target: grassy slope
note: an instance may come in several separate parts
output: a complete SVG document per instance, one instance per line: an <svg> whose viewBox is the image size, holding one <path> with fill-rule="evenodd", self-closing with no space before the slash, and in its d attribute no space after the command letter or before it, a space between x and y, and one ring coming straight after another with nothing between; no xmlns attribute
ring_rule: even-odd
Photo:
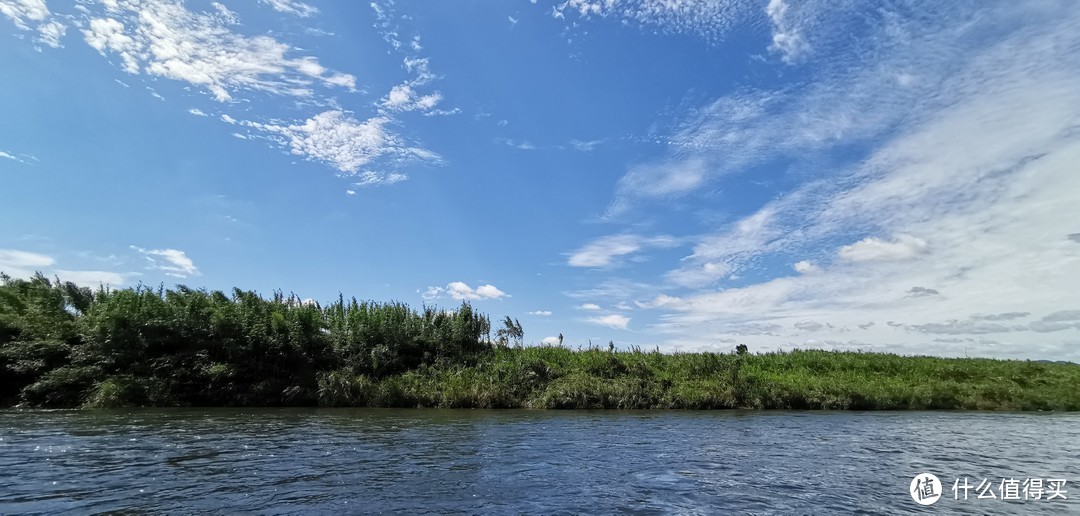
<svg viewBox="0 0 1080 516"><path fill-rule="evenodd" d="M813 351L751 355L636 353L632 352L580 351L548 347L536 347L520 349L499 348L481 359L475 367L423 368L377 381L364 377L339 376L332 382L329 374L320 379L319 400L323 405L361 405L399 407L695 409L736 408L777 409L876 409L1080 410L1080 365L982 359L948 359L929 357L904 357L891 354Z"/></svg>

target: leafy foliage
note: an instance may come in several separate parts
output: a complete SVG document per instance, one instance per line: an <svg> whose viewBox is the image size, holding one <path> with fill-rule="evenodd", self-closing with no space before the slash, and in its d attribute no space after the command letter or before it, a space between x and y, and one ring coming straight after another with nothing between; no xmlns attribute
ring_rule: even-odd
<svg viewBox="0 0 1080 516"><path fill-rule="evenodd" d="M230 295L178 286L174 289L139 287L117 290L100 289L95 292L39 275L29 280L2 279L0 287L0 404L22 403L35 406L197 405L299 405L334 400L331 404L354 403L356 399L344 387L354 382L340 380L365 375L377 379L421 367L467 363L489 347L490 321L466 303L451 312L428 307L418 312L401 303L383 304L340 298L326 308L277 291L267 300L253 292L236 289Z"/></svg>

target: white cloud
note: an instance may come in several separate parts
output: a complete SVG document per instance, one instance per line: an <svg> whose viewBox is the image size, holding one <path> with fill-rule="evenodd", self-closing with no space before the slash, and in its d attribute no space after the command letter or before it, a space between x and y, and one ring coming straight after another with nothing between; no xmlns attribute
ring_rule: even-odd
<svg viewBox="0 0 1080 516"><path fill-rule="evenodd" d="M781 237L788 234L776 225L776 210L771 207L766 207L751 215L729 225L727 231L700 238L691 255L685 258L681 266L667 274L668 279L678 285L693 288L706 286L740 271L758 256L781 246Z"/></svg>
<svg viewBox="0 0 1080 516"><path fill-rule="evenodd" d="M838 256L842 259L853 262L874 261L898 261L909 260L927 252L927 241L910 235L901 234L891 241L886 241L876 237L868 237L854 244L841 247L838 252Z"/></svg>
<svg viewBox="0 0 1080 516"><path fill-rule="evenodd" d="M755 3L736 0L684 1L658 0L565 0L553 7L552 15L557 18L565 18L569 15L584 18L616 18L628 23L632 22L651 32L678 33L687 33L712 41L720 40L734 27L749 16L755 7ZM577 27L577 22L570 22L571 27Z"/></svg>
<svg viewBox="0 0 1080 516"><path fill-rule="evenodd" d="M425 84L432 81L438 77L430 70L430 60L425 57L421 58L404 58L403 64L409 73L413 73L415 77L409 84L412 86L417 86Z"/></svg>
<svg viewBox="0 0 1080 516"><path fill-rule="evenodd" d="M583 310L587 310L594 311L599 310L602 308L600 306L594 303L585 303L579 306L579 308Z"/></svg>
<svg viewBox="0 0 1080 516"><path fill-rule="evenodd" d="M412 102L415 95L411 88L408 84L402 84L392 88L386 99L383 103L384 106L394 108L408 104Z"/></svg>
<svg viewBox="0 0 1080 516"><path fill-rule="evenodd" d="M789 14L789 5L783 0L770 0L765 9L766 13L772 24L772 43L769 47L770 51L779 52L785 62L795 62L807 49L807 44L800 32L798 27L792 23Z"/></svg>
<svg viewBox="0 0 1080 516"><path fill-rule="evenodd" d="M619 314L611 314L602 316L592 317L587 319L588 322L599 325L608 327L614 329L620 329L624 330L627 329L630 318Z"/></svg>
<svg viewBox="0 0 1080 516"><path fill-rule="evenodd" d="M196 108L192 108L188 110L188 112L193 115L203 117L208 117L209 115L201 110Z"/></svg>
<svg viewBox="0 0 1080 516"><path fill-rule="evenodd" d="M492 299L500 299L509 295L492 285L488 284L482 285L474 289L463 282L458 281L449 283L446 287L429 286L421 295L424 300L432 300L440 298L446 295L455 300L464 301Z"/></svg>
<svg viewBox="0 0 1080 516"><path fill-rule="evenodd" d="M506 294L492 285L488 284L477 287L474 294L480 298L496 299L505 296Z"/></svg>
<svg viewBox="0 0 1080 516"><path fill-rule="evenodd" d="M4 0L0 2L0 13L6 16L14 22L18 28L25 30L29 30L28 22L42 22L48 19L51 15L44 0Z"/></svg>
<svg viewBox="0 0 1080 516"><path fill-rule="evenodd" d="M243 121L237 123L271 134L273 139L281 145L289 148L292 154L328 164L343 172L354 172L359 168L381 158L414 159L436 162L440 159L438 155L424 149L408 146L395 134L386 128L391 119L381 116L360 121L341 111L326 111L306 120L289 124ZM398 182L405 177L397 177Z"/></svg>
<svg viewBox="0 0 1080 516"><path fill-rule="evenodd" d="M596 140L586 141L578 140L574 139L569 142L571 146L576 150L583 152L590 152L600 145L606 141L604 140Z"/></svg>
<svg viewBox="0 0 1080 516"><path fill-rule="evenodd" d="M352 185L360 188L364 188L380 186L388 186L402 182L408 179L407 175L399 173L384 173L372 171L364 171L353 176L358 180Z"/></svg>
<svg viewBox="0 0 1080 516"><path fill-rule="evenodd" d="M647 248L664 248L677 246L678 242L675 238L668 236L647 237L630 234L622 234L602 237L597 239L571 254L568 260L569 265L575 267L588 267L595 268L608 266L613 264L616 258L634 253Z"/></svg>
<svg viewBox="0 0 1080 516"><path fill-rule="evenodd" d="M675 264L669 279L700 271L698 276L680 284L693 290L648 329L665 338L666 349L714 349L725 335L739 335L756 350L796 346L809 341L796 324L808 320L824 325L813 344L841 349L852 346L898 352L1080 360L1080 351L1065 344L1078 340L1074 321L1023 321L1028 313L1047 314L1074 306L1080 277L1064 271L1080 270L1080 246L1067 236L1078 232L1068 216L1080 191L1080 178L1073 165L1080 160L1080 76L1073 71L1080 68L1080 13L1063 3L987 2L974 12L949 4L935 4L917 17L887 9L873 11L884 17L866 40L867 51L840 53L818 68L817 79L779 92L743 92L717 101L690 117L671 139L672 155L700 153L733 174L764 163L785 165L792 157L806 157L801 185L698 240L694 254ZM808 255L826 257L815 274L786 275L774 264L792 263ZM819 167L815 158L860 146L869 152L841 166ZM753 271L753 282L711 289L708 281ZM918 69L918 79L901 86L895 77ZM943 333L960 342L932 341ZM994 342L979 337L994 333Z"/></svg>
<svg viewBox="0 0 1080 516"><path fill-rule="evenodd" d="M811 274L821 272L821 268L813 263L807 260L803 260L798 262L793 265L795 271L801 274Z"/></svg>
<svg viewBox="0 0 1080 516"><path fill-rule="evenodd" d="M552 314L552 312L547 310L540 310L536 311L532 311L527 314L531 315L543 317L550 317Z"/></svg>
<svg viewBox="0 0 1080 516"><path fill-rule="evenodd" d="M662 199L683 195L700 187L705 181L708 167L706 161L700 157L676 158L665 161L634 166L617 183L615 199L607 211L608 218L624 212L639 200Z"/></svg>
<svg viewBox="0 0 1080 516"><path fill-rule="evenodd" d="M60 39L66 34L67 26L53 18L44 0L0 0L0 13L10 19L19 30L31 30L31 24L36 25L37 35L34 40L54 48L61 47Z"/></svg>
<svg viewBox="0 0 1080 516"><path fill-rule="evenodd" d="M297 0L259 0L259 4L265 4L277 11L304 18L317 14L319 10L313 6Z"/></svg>
<svg viewBox="0 0 1080 516"><path fill-rule="evenodd" d="M0 158L12 160L21 163L26 163L26 161L15 155L11 153L3 151L0 151Z"/></svg>
<svg viewBox="0 0 1080 516"><path fill-rule="evenodd" d="M56 276L62 281L69 281L81 286L93 288L103 285L116 287L124 285L126 278L124 274L106 271L80 270L65 270L61 269L55 271Z"/></svg>
<svg viewBox="0 0 1080 516"><path fill-rule="evenodd" d="M677 297L664 294L660 294L650 301L642 302L635 301L635 305L640 308L651 309L676 306L682 303L682 299Z"/></svg>
<svg viewBox="0 0 1080 516"><path fill-rule="evenodd" d="M432 300L440 298L445 291L444 287L429 286L426 290L421 293L421 297L425 300Z"/></svg>
<svg viewBox="0 0 1080 516"><path fill-rule="evenodd" d="M62 48L61 39L66 33L68 27L58 21L52 20L38 26L38 38L37 40L51 47L56 48Z"/></svg>
<svg viewBox="0 0 1080 516"><path fill-rule="evenodd" d="M170 276L181 278L185 278L201 274L198 269L184 251L173 249L146 249L132 245L130 248L144 255L150 264L148 268L161 271Z"/></svg>
<svg viewBox="0 0 1080 516"><path fill-rule="evenodd" d="M556 346L560 344L560 339L556 336L548 336L541 340L541 344L551 346Z"/></svg>
<svg viewBox="0 0 1080 516"><path fill-rule="evenodd" d="M381 104L382 107L391 111L411 111L416 110L427 111L435 108L442 99L441 94L437 92L427 95L419 96L409 83L394 86L389 93L383 100Z"/></svg>
<svg viewBox="0 0 1080 516"><path fill-rule="evenodd" d="M501 144L521 150L535 150L539 147L528 141L524 140L517 140L509 138L504 138L500 137L494 139L495 143Z"/></svg>
<svg viewBox="0 0 1080 516"><path fill-rule="evenodd" d="M60 281L68 281L85 287L96 287L102 284L117 286L123 285L128 274L104 271L55 269L53 267L57 262L53 257L43 254L11 249L0 249L0 272L15 278L28 278L39 272L49 276L59 277Z"/></svg>
<svg viewBox="0 0 1080 516"><path fill-rule="evenodd" d="M971 315L971 319L976 320L1002 321L1006 321L1023 318L1032 315L1028 312L1005 312L1007 313L991 314L987 315L975 314Z"/></svg>
<svg viewBox="0 0 1080 516"><path fill-rule="evenodd" d="M219 101L231 100L234 94L241 91L258 91L287 96L308 97L313 95L312 85L355 89L355 79L352 75L329 71L313 57L291 57L292 47L269 36L246 36L234 32L228 27L236 21L227 12L198 13L187 10L183 4L174 0L117 0L104 17L92 18L82 31L88 44L104 55L111 53L119 57L126 72L169 78L205 88Z"/></svg>
<svg viewBox="0 0 1080 516"><path fill-rule="evenodd" d="M43 271L55 264L55 259L46 255L24 251L9 249L0 249L0 271L14 277L30 277L34 272Z"/></svg>

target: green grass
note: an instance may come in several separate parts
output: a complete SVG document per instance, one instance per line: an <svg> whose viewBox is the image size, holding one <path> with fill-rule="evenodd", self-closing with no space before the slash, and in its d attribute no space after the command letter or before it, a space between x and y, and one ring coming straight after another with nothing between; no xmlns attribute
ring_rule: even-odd
<svg viewBox="0 0 1080 516"><path fill-rule="evenodd" d="M0 406L67 407L177 406L342 406L559 409L823 409L856 410L951 409L974 410L1080 410L1080 365L983 359L952 359L813 350L760 354L664 354L657 352L564 349L560 347L520 347L521 325L507 317L493 342L491 320L467 304L446 312L429 306L417 311L401 303L361 302L343 297L325 306L302 302L298 296L276 293L270 298L237 289L230 295L178 286L173 289L139 287L96 292L40 276L25 281L0 276Z"/></svg>
<svg viewBox="0 0 1080 516"><path fill-rule="evenodd" d="M734 409L925 410L1080 410L1080 365L984 359L950 359L930 357L908 357L889 354L809 350L755 355L713 354L674 354L569 350L555 347L495 348L471 367L426 367L375 381L364 379L364 395L356 399L360 405L396 407L580 409Z"/></svg>

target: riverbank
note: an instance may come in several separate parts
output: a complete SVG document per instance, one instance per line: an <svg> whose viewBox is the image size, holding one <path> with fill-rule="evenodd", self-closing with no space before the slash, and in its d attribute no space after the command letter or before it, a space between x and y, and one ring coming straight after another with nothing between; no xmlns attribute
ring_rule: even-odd
<svg viewBox="0 0 1080 516"><path fill-rule="evenodd" d="M39 276L27 281L4 278L0 285L0 406L45 407L208 406L338 406L561 409L848 409L855 410L954 409L977 410L1080 410L1080 365L967 358L904 357L890 354L807 350L784 353L703 353L669 354L631 350L522 346L521 324L507 317L494 333L490 319L465 303L453 310L413 309L401 303L360 302L342 297L326 306L278 293L267 299L248 291L234 290L230 296L218 291L141 287L94 291Z"/></svg>
<svg viewBox="0 0 1080 516"><path fill-rule="evenodd" d="M426 368L378 380L329 374L320 378L319 402L324 405L343 406L479 408L589 409L716 409L963 410L1080 410L1080 369L1079 365L983 359L947 359L931 357L907 357L889 354L806 350L763 354L671 354L632 352L578 351L556 348L537 347L521 349L496 349L472 367Z"/></svg>

